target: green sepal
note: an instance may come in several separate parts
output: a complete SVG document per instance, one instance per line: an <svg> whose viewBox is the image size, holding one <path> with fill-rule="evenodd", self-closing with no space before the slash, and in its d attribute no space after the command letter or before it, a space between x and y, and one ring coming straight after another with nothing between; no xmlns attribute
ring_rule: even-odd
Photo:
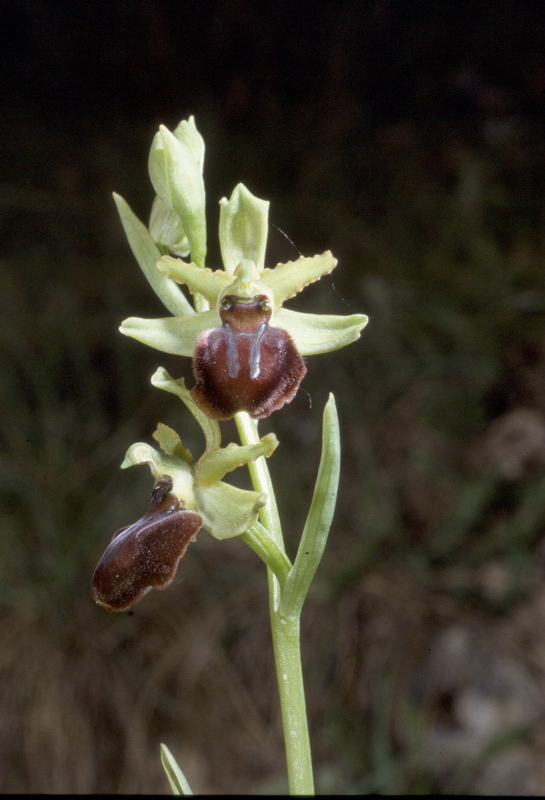
<svg viewBox="0 0 545 800"><path fill-rule="evenodd" d="M190 466L193 462L193 458L191 452L182 443L180 436L171 428L163 423L159 423L156 430L153 434L153 437L157 442L165 454L174 456L184 461Z"/></svg>
<svg viewBox="0 0 545 800"><path fill-rule="evenodd" d="M161 274L157 268L157 262L162 256L146 226L138 219L124 199L114 192L113 195L128 242L135 257L146 278L167 309L176 316L195 315L194 309L174 281Z"/></svg>
<svg viewBox="0 0 545 800"><path fill-rule="evenodd" d="M219 540L235 537L243 533L257 521L259 511L266 503L266 494L240 489L224 482L221 482L212 486L202 487L195 483L195 494L199 513L203 519L203 526L213 536Z"/></svg>
<svg viewBox="0 0 545 800"><path fill-rule="evenodd" d="M204 140L196 127L194 116L192 115L186 120L182 120L174 130L173 134L178 141L189 149L194 159L201 174L203 173L205 150L205 145Z"/></svg>
<svg viewBox="0 0 545 800"><path fill-rule="evenodd" d="M155 242L165 247L177 256L186 257L189 255L190 251L189 241L185 233L181 219L174 209L167 207L163 202L160 197L156 196L152 205L149 224L149 230L152 237Z"/></svg>
<svg viewBox="0 0 545 800"><path fill-rule="evenodd" d="M286 581L280 608L280 615L294 618L300 615L303 603L310 585L323 554L334 513L338 487L340 468L340 441L339 426L334 396L330 394L323 416L322 453L312 501L308 514L295 561Z"/></svg>
<svg viewBox="0 0 545 800"><path fill-rule="evenodd" d="M167 746L161 743L160 747L161 755L161 761L169 782L173 795L178 796L191 796L193 793L185 776Z"/></svg>
<svg viewBox="0 0 545 800"><path fill-rule="evenodd" d="M222 258L226 272L232 274L240 262L244 260L252 260L260 271L264 267L264 263L268 232L268 226L269 202L253 196L243 184L238 184L233 191L230 199L221 198L220 205L219 238Z"/></svg>
<svg viewBox="0 0 545 800"><path fill-rule="evenodd" d="M201 428L205 438L205 451L217 451L221 443L221 430L218 422L209 418L205 413L200 410L193 400L183 378L176 380L172 378L164 368L159 367L151 378L151 383L156 387L177 395L181 399L192 414Z"/></svg>
<svg viewBox="0 0 545 800"><path fill-rule="evenodd" d="M260 275L260 281L266 285L273 293L275 305L279 307L287 299L301 291L308 285L316 281L333 270L337 262L329 250L322 254L311 257L302 257L295 261L277 265L274 269L264 269Z"/></svg>
<svg viewBox="0 0 545 800"><path fill-rule="evenodd" d="M201 486L209 486L221 480L226 473L245 465L261 456L269 457L279 444L275 434L271 433L262 438L258 443L247 445L237 445L232 443L225 447L215 451L207 450L199 460L195 470L196 479Z"/></svg>
<svg viewBox="0 0 545 800"><path fill-rule="evenodd" d="M206 237L205 192L201 166L195 157L194 148L181 138L170 132L165 126L161 125L152 143L149 159L149 172L152 183L157 194L168 208L173 208L180 218L189 243L192 260L203 267L206 255Z"/></svg>
<svg viewBox="0 0 545 800"><path fill-rule="evenodd" d="M171 478L173 485L172 491L179 500L183 501L186 507L191 510L197 510L194 488L194 480L191 468L185 461L174 456L161 453L146 443L138 442L130 446L126 453L125 458L121 465L122 469L141 464L148 464L155 479L167 476Z"/></svg>
<svg viewBox="0 0 545 800"><path fill-rule="evenodd" d="M125 319L119 327L120 332L145 344L161 351L178 355L192 357L194 353L196 341L199 335L206 330L220 326L221 322L218 312L213 309L190 316L153 319L147 319L132 317Z"/></svg>
<svg viewBox="0 0 545 800"><path fill-rule="evenodd" d="M169 256L164 256L157 262L157 267L163 275L178 283L186 284L193 295L200 294L204 296L212 306L216 306L220 293L233 282L233 277L222 270L213 271L208 268L202 269L195 264L186 262L180 259Z"/></svg>
<svg viewBox="0 0 545 800"><path fill-rule="evenodd" d="M299 352L303 356L320 354L338 349L358 339L361 331L368 321L368 316L360 314L356 314L348 316L337 315L310 314L282 308L280 308L274 312L271 324L284 329L290 334Z"/></svg>

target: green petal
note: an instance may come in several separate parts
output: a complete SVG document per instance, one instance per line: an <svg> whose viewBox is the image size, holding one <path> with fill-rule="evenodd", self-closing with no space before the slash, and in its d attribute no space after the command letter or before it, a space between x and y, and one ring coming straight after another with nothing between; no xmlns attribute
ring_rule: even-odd
<svg viewBox="0 0 545 800"><path fill-rule="evenodd" d="M202 294L215 308L219 296L222 290L233 282L233 277L222 270L214 271L207 268L203 269L194 264L169 256L164 256L158 261L157 266L161 273L173 281L187 285L192 294Z"/></svg>
<svg viewBox="0 0 545 800"><path fill-rule="evenodd" d="M173 135L184 145L189 149L201 173L203 172L205 149L204 140L196 128L194 116L192 115L186 120L182 120L173 132Z"/></svg>
<svg viewBox="0 0 545 800"><path fill-rule="evenodd" d="M205 330L222 325L217 310L210 310L189 316L154 319L147 319L132 317L125 319L119 328L120 332L156 349L173 354L192 357L194 352L197 337Z"/></svg>
<svg viewBox="0 0 545 800"><path fill-rule="evenodd" d="M180 436L171 428L163 423L159 423L156 430L153 434L153 438L157 441L164 453L174 456L183 460L190 466L193 462L193 458L191 453L182 443Z"/></svg>
<svg viewBox="0 0 545 800"><path fill-rule="evenodd" d="M160 197L156 196L153 203L149 223L149 229L152 237L155 242L165 247L171 252L178 256L187 257L190 252L189 242L186 235L180 218L174 209L168 208L163 202Z"/></svg>
<svg viewBox="0 0 545 800"><path fill-rule="evenodd" d="M192 414L201 428L205 437L206 447L206 451L217 451L221 443L221 433L219 423L211 419L198 408L185 385L184 378L174 380L164 368L160 367L154 374L151 379L152 385L174 394L181 398L181 399Z"/></svg>
<svg viewBox="0 0 545 800"><path fill-rule="evenodd" d="M198 511L203 518L203 525L215 538L220 539L232 538L243 533L256 522L259 510L265 503L265 495L261 493L239 489L223 482L221 482L210 487L202 487L195 483L195 493Z"/></svg>
<svg viewBox="0 0 545 800"><path fill-rule="evenodd" d="M162 454L146 443L138 442L129 447L120 468L125 468L141 464L148 464L155 479L166 476L171 477L173 484L173 493L191 510L197 510L194 491L194 480L192 472L188 464L184 461L173 456Z"/></svg>
<svg viewBox="0 0 545 800"><path fill-rule="evenodd" d="M220 205L219 235L222 258L226 272L232 274L240 262L244 260L254 261L259 270L263 269L268 232L268 224L269 202L253 196L243 184L238 184L233 191L230 199L222 198Z"/></svg>
<svg viewBox="0 0 545 800"><path fill-rule="evenodd" d="M233 443L224 448L213 451L207 451L199 460L195 466L195 474L197 482L202 486L209 486L221 480L227 472L243 466L261 456L269 457L279 444L275 435L271 433L265 436L256 444L240 446Z"/></svg>
<svg viewBox="0 0 545 800"><path fill-rule="evenodd" d="M332 256L331 252L327 251L322 254L311 257L301 257L297 261L284 264L279 264L273 269L266 269L261 272L260 279L273 293L276 307L280 306L285 300L295 295L312 282L316 281L324 275L330 273L337 264L337 260Z"/></svg>
<svg viewBox="0 0 545 800"><path fill-rule="evenodd" d="M338 349L358 339L361 331L368 321L368 317L360 314L346 316L309 314L281 308L274 313L271 324L284 329L290 334L300 354L304 356L324 353Z"/></svg>
<svg viewBox="0 0 545 800"><path fill-rule="evenodd" d="M205 190L202 174L191 147L181 141L162 124L153 141L149 158L149 172L152 183L157 194L168 208L173 208L180 218L189 241L192 259L201 266L205 264L206 248Z"/></svg>
<svg viewBox="0 0 545 800"><path fill-rule="evenodd" d="M193 315L194 309L175 283L164 275L160 273L156 266L161 254L146 227L136 216L126 202L121 196L114 193L113 196L131 249L145 276L155 292L170 312L176 316Z"/></svg>

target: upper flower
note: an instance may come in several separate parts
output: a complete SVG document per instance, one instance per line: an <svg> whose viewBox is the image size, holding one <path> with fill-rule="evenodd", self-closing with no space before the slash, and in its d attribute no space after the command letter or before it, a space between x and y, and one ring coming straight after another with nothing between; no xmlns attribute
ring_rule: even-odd
<svg viewBox="0 0 545 800"><path fill-rule="evenodd" d="M293 398L306 371L302 357L335 350L356 340L368 318L359 314L343 316L307 314L282 308L283 303L308 285L333 270L337 262L329 252L277 266L273 269L265 268L265 253L268 230L268 203L255 197L240 183L229 198L221 200L219 234L224 270L203 269L205 252L204 203L201 192L204 145L198 143L192 118L167 136L164 128L150 158L150 172L160 199L155 205L161 211L152 216L152 236L120 198L116 198L124 226L135 255L153 287L175 316L152 320L130 317L121 324L120 332L165 352L192 357L196 384L191 394L199 406L212 419L227 419L243 409L258 418L267 416ZM176 284L185 284L195 297L196 313ZM179 255L191 254L192 262L162 254L156 244ZM184 124L184 134L189 143L180 143L178 133ZM163 219L163 228L154 220Z"/></svg>

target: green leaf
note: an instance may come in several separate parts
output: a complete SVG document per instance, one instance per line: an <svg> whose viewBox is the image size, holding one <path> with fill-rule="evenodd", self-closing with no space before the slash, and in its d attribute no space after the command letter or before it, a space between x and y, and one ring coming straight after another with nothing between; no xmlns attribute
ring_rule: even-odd
<svg viewBox="0 0 545 800"><path fill-rule="evenodd" d="M220 212L219 235L222 258L226 272L232 274L240 262L244 260L253 261L259 270L263 269L268 233L268 224L269 202L253 196L243 184L238 184L233 191L230 199L222 198L220 202Z"/></svg>
<svg viewBox="0 0 545 800"><path fill-rule="evenodd" d="M113 197L116 204L125 233L132 251L145 276L155 292L170 312L176 316L194 315L194 309L175 283L157 270L157 263L162 256L146 227L136 216L123 198L114 192Z"/></svg>
<svg viewBox="0 0 545 800"><path fill-rule="evenodd" d="M233 282L233 277L222 270L214 271L207 268L203 269L194 264L169 256L164 256L157 264L158 269L166 276L177 283L186 284L192 294L201 294L215 307L222 290Z"/></svg>
<svg viewBox="0 0 545 800"><path fill-rule="evenodd" d="M151 383L155 386L176 395L181 399L192 414L201 428L205 437L206 451L215 451L220 447L221 441L221 433L219 423L211 419L199 409L193 400L183 378L176 380L172 378L164 368L159 367L151 378Z"/></svg>
<svg viewBox="0 0 545 800"><path fill-rule="evenodd" d="M161 743L160 747L161 755L161 761L171 787L173 794L178 796L185 795L194 795L185 776L176 761L174 757L167 746Z"/></svg>
<svg viewBox="0 0 545 800"><path fill-rule="evenodd" d="M295 295L311 283L316 281L324 275L330 273L336 265L338 261L327 251L322 254L311 257L301 257L297 261L284 264L279 264L273 269L266 269L261 272L260 279L273 293L276 306L280 306L287 299Z"/></svg>
<svg viewBox="0 0 545 800"><path fill-rule="evenodd" d="M274 312L271 322L273 326L284 328L291 336L300 354L304 356L329 352L340 348L358 339L361 331L368 321L368 317L360 314L348 315L331 315L311 314L280 308Z"/></svg>
<svg viewBox="0 0 545 800"><path fill-rule="evenodd" d="M119 328L120 332L158 350L176 355L193 357L196 341L199 335L206 330L221 325L221 321L217 310L211 310L181 317L172 317L156 319L146 319L134 317L130 317L123 321Z"/></svg>
<svg viewBox="0 0 545 800"><path fill-rule="evenodd" d="M331 393L324 410L321 459L313 497L293 567L287 579L282 598L280 612L283 616L296 617L300 615L304 600L324 551L335 508L340 468L340 443L339 426L334 397Z"/></svg>

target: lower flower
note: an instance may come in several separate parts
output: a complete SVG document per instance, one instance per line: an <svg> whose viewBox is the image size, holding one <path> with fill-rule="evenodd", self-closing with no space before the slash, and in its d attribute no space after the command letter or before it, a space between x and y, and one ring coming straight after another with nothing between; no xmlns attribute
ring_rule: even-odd
<svg viewBox="0 0 545 800"><path fill-rule="evenodd" d="M149 508L142 518L131 525L118 530L100 560L92 579L92 596L97 603L110 611L125 611L153 588L166 589L174 579L179 561L186 551L191 540L199 531L204 521L198 513L185 509L183 503L172 494L172 481L164 477L155 483Z"/></svg>

